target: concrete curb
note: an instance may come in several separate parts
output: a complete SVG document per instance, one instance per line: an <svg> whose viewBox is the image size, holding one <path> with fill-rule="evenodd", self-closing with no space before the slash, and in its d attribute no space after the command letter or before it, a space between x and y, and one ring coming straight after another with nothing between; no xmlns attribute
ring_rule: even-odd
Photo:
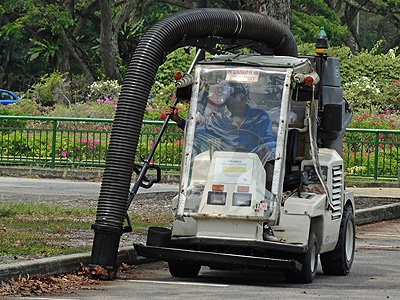
<svg viewBox="0 0 400 300"><path fill-rule="evenodd" d="M103 175L103 169L92 169L88 170L59 169L37 168L13 167L3 167L3 165L0 169L0 176L15 177L33 177L53 179L78 180L101 180ZM161 183L179 183L180 174L174 174L170 173L162 172L161 177Z"/></svg>
<svg viewBox="0 0 400 300"><path fill-rule="evenodd" d="M400 218L400 203L392 203L394 204L389 204L381 206L376 207L357 210L355 213L356 225L363 225L376 222L393 219Z"/></svg>
<svg viewBox="0 0 400 300"><path fill-rule="evenodd" d="M90 263L91 253L82 253L80 254L76 254L52 257L29 261L0 265L0 281L5 281L17 278L20 276L25 277L29 274L30 277L41 275L44 276L58 274L64 274L79 270L81 263L86 266ZM391 219L400 218L400 203L396 203L372 208L356 210L355 214L356 220L356 225L362 225ZM153 260L138 256L133 247L124 247L119 250L117 258L117 265L124 263L132 265L138 264L147 263Z"/></svg>
<svg viewBox="0 0 400 300"><path fill-rule="evenodd" d="M78 253L75 254L45 258L29 261L24 261L16 263L6 264L0 265L0 281L6 281L20 277L32 277L40 275L44 276L58 274L64 274L79 270L82 263L85 267L90 264L91 253ZM124 263L132 265L146 263L152 261L152 260L139 256L137 254L133 247L124 247L119 250L117 258L117 265Z"/></svg>
<svg viewBox="0 0 400 300"><path fill-rule="evenodd" d="M2 166L0 169L0 176L19 177L36 177L40 178L76 180L101 180L103 175L104 168L78 169L54 169L35 167L12 167ZM400 187L400 182L380 182L371 181L373 182L354 181L350 179L345 181L345 186L349 187L353 186L362 187ZM180 174L166 173L164 170L161 175L161 183L179 183L180 178Z"/></svg>

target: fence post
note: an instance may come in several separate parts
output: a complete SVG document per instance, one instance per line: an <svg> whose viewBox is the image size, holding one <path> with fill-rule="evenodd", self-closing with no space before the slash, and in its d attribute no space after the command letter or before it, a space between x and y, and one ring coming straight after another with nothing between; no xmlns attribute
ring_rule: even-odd
<svg viewBox="0 0 400 300"><path fill-rule="evenodd" d="M378 175L378 165L379 143L379 131L376 131L375 134L375 147L374 152L375 150L374 167L374 180L377 181Z"/></svg>
<svg viewBox="0 0 400 300"><path fill-rule="evenodd" d="M57 120L55 119L53 119L52 136L52 147L51 164L51 168L53 169L55 168L55 164L56 146L56 138Z"/></svg>

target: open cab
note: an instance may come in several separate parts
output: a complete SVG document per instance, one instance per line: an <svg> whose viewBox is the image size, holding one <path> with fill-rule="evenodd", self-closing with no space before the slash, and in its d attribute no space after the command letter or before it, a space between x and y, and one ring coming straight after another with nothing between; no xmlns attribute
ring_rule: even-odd
<svg viewBox="0 0 400 300"><path fill-rule="evenodd" d="M344 189L342 158L336 149L322 148L318 140L317 131L321 106L315 95L315 86L320 80L312 59L280 56L241 55L237 56L221 56L199 63L196 68L190 107L185 126L185 140L179 194L174 200L175 220L171 231L151 229L147 246L134 245L140 255L168 260L172 276L192 277L197 275L201 265L219 268L258 268L284 271L288 281L310 282L314 279L319 255L324 253L323 268L330 271L338 261L333 262L338 243L346 243L348 250L342 258L349 266L341 272L348 272L354 253L354 204L353 195ZM331 95L341 95L335 108L340 110L339 122L347 122L339 80ZM340 233L344 225L347 237ZM156 239L167 234L167 238Z"/></svg>

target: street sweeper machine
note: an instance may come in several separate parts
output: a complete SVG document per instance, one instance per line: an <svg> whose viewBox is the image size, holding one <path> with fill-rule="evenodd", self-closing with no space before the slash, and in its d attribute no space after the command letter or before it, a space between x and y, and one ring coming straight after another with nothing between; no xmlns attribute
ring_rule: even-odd
<svg viewBox="0 0 400 300"><path fill-rule="evenodd" d="M342 95L338 58L327 56L327 41L323 28L318 36L315 56L299 56L285 29L280 39L286 40L275 47L256 40L259 33L242 37L237 33L226 38L210 29L210 33L180 41L208 51L217 44L225 44L233 48L249 48L253 50L246 54L217 54L208 59L195 60L190 69L177 83L177 98L189 100L190 106L188 114L178 122L184 133L184 140L179 191L172 204L175 218L171 228L149 227L146 245L136 243L133 248L142 256L167 261L171 275L178 277L196 277L202 265L214 269L262 269L283 272L287 281L309 283L315 278L319 258L324 274L347 275L353 263L355 240L354 201L353 193L345 189L343 160L341 156L343 135L351 119L351 113ZM246 21L246 12L232 12L241 22L242 30L255 30L252 21ZM231 11L206 9L193 12L195 18L198 13L220 14L225 18ZM128 205L132 202L138 187L144 185L139 173L138 185L130 195ZM294 51L275 50L280 47L294 47ZM276 26L276 20L268 20L267 27ZM98 222L93 226L101 235Z"/></svg>

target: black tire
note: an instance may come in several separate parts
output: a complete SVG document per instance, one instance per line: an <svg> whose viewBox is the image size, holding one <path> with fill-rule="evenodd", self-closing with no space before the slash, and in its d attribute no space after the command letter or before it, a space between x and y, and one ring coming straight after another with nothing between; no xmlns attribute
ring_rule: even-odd
<svg viewBox="0 0 400 300"><path fill-rule="evenodd" d="M170 261L168 262L170 274L174 277L189 278L193 278L197 277L201 267L201 265L197 264L192 264L184 262L178 261Z"/></svg>
<svg viewBox="0 0 400 300"><path fill-rule="evenodd" d="M314 279L316 275L318 263L318 247L316 235L312 231L309 237L308 246L308 251L299 257L299 261L302 265L302 271L285 272L285 278L287 282L296 283L311 283Z"/></svg>
<svg viewBox="0 0 400 300"><path fill-rule="evenodd" d="M340 228L339 237L337 244L334 250L320 255L321 263L323 272L328 275L340 275L344 276L349 274L353 261L354 257L355 245L355 223L352 206L345 206Z"/></svg>

